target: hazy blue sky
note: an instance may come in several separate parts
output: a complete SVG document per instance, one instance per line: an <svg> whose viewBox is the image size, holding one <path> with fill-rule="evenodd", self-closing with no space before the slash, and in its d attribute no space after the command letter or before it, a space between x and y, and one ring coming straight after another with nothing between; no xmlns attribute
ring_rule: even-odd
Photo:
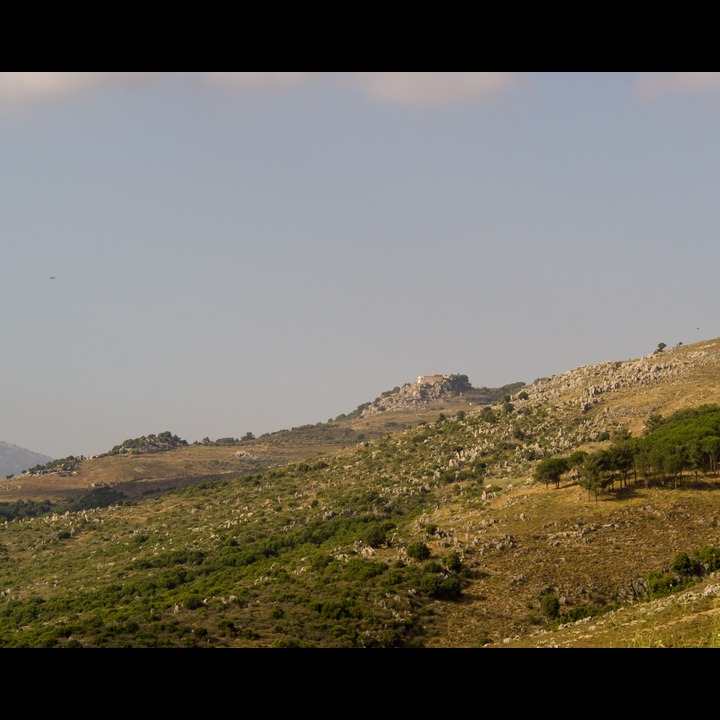
<svg viewBox="0 0 720 720"><path fill-rule="evenodd" d="M720 261L720 73L0 73L1 360L0 385L0 440L55 457L104 452L127 438L168 430L190 441L263 432L327 420L425 373L464 373L475 386L496 386L565 372L577 366L648 355L661 342L686 344L720 335L718 272Z"/></svg>

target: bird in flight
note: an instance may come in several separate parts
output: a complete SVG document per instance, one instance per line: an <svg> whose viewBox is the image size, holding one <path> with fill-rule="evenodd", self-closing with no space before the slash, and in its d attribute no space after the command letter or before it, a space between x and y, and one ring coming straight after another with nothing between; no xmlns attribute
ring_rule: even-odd
<svg viewBox="0 0 720 720"><path fill-rule="evenodd" d="M54 280L55 278L55 276L50 276L50 278L48 279Z"/></svg>

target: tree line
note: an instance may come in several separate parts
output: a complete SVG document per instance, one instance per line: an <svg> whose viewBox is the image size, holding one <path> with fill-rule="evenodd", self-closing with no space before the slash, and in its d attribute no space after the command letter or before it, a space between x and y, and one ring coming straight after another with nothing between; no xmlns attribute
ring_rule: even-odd
<svg viewBox="0 0 720 720"><path fill-rule="evenodd" d="M626 486L629 478L636 482L642 481L647 488L653 483L670 481L676 489L685 473L717 475L720 452L720 405L705 405L678 411L665 418L658 414L652 414L646 420L643 435L634 438L627 429L621 428L610 435L610 445L592 453L578 450L566 456L556 456L541 460L536 467L534 477L539 482L544 482L547 488L552 484L559 488L562 478L569 477L597 499L601 493Z"/></svg>

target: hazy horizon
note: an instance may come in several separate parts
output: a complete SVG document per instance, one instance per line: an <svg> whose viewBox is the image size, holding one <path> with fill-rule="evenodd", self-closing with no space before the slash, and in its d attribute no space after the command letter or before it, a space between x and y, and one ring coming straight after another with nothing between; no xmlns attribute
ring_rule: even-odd
<svg viewBox="0 0 720 720"><path fill-rule="evenodd" d="M189 441L262 433L328 420L426 373L467 374L472 385L493 387L562 373L578 366L650 355L659 343L686 344L717 337L715 269L720 255L716 193L720 171L720 73L0 73L0 131L3 233L3 301L0 441L53 457L100 454L127 438L168 430Z"/></svg>

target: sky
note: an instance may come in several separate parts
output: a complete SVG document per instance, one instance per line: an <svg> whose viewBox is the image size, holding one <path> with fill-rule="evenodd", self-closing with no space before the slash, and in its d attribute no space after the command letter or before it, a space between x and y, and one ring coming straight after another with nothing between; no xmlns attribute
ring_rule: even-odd
<svg viewBox="0 0 720 720"><path fill-rule="evenodd" d="M103 453L129 438L169 431L190 442L263 433L329 420L425 373L466 374L473 385L492 387L564 373L579 366L646 356L663 341L667 346L719 337L720 199L720 73L581 73L383 72L369 73L55 73L0 73L0 440L55 458Z"/></svg>

